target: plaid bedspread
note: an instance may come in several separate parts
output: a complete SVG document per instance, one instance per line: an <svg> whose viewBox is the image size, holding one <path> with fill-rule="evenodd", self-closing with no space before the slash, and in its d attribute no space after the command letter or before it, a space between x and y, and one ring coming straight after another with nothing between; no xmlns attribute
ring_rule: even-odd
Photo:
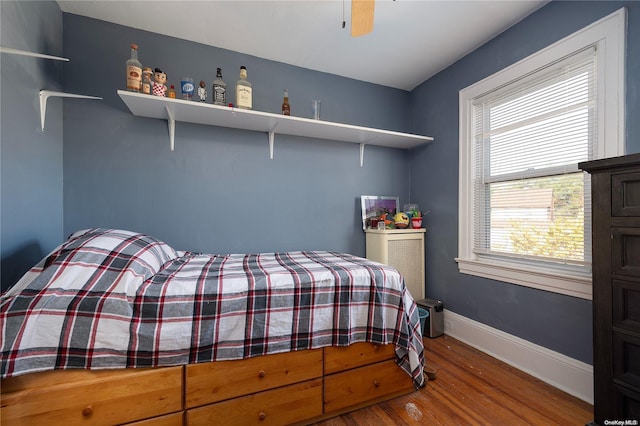
<svg viewBox="0 0 640 426"><path fill-rule="evenodd" d="M149 236L122 230L90 229L76 233L33 268L0 299L0 317L2 332L1 376L5 378L31 372L56 369L102 369L168 366L222 360L241 359L259 355L332 346L343 346L362 341L396 345L396 361L413 379L416 386L423 386L423 349L418 315L415 303L404 286L402 276L393 268L351 255L331 252L303 252L215 255L180 252Z"/></svg>

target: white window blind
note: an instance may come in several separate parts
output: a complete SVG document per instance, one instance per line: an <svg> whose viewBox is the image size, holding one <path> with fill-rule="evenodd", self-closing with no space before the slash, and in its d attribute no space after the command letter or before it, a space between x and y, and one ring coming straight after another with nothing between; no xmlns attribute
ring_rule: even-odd
<svg viewBox="0 0 640 426"><path fill-rule="evenodd" d="M590 187L589 176L578 171L577 164L582 161L624 155L624 83L626 8L621 9L497 72L460 90L458 253L456 260L461 273L587 299L592 299Z"/></svg>
<svg viewBox="0 0 640 426"><path fill-rule="evenodd" d="M474 253L480 257L508 257L512 260L527 262L542 262L549 267L590 269L591 255L590 239L591 207L588 175L578 170L578 162L593 159L597 143L597 78L596 47L592 46L474 99L472 103L473 125L472 130L474 166L473 188L474 218Z"/></svg>

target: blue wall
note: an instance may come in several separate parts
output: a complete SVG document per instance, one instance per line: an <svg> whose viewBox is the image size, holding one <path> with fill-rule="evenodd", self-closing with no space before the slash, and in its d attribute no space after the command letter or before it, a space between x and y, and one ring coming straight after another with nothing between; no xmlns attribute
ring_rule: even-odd
<svg viewBox="0 0 640 426"><path fill-rule="evenodd" d="M158 236L179 249L214 252L249 252L306 249L330 249L364 255L364 236L359 227L360 194L399 195L402 203L414 201L432 212L427 216L427 295L443 299L448 309L583 361L591 363L591 302L460 274L454 259L457 254L458 158L458 91L604 16L624 5L628 6L626 128L628 152L640 152L640 83L640 2L558 2L554 1L409 93L313 71L60 12L56 2L2 2L2 46L65 55L72 62L62 63L2 55L1 225L2 289L6 289L29 267L72 232L83 227L103 226L129 228ZM246 65L255 88L255 109L278 113L282 89L289 88L293 115L310 116L310 100L321 98L324 119L435 136L435 143L408 151L366 147L364 168L359 168L358 145L284 136L276 137L275 158L269 161L266 134L177 123L175 152L170 152L166 122L132 116L115 92L124 87L124 65L132 42L140 45L140 58L145 65L163 67L174 85L183 74L207 81L209 89L216 67L222 67L227 84L233 85L240 65ZM39 131L38 89L59 89L62 81L64 91L103 96L104 101L54 100L49 102L46 133Z"/></svg>
<svg viewBox="0 0 640 426"><path fill-rule="evenodd" d="M95 226L126 228L150 233L178 249L222 253L320 249L365 254L359 204L361 195L399 195L402 203L409 202L409 158L406 150L366 147L364 168L359 167L359 145L355 144L276 135L274 159L270 160L266 134L200 125L176 123L176 151L170 152L166 121L133 116L115 92L125 86L124 65L129 56L131 43L138 43L140 59L144 66L159 67L168 74L169 83L177 85L181 76L188 75L197 81L205 80L210 91L216 68L220 67L232 93L240 65L245 65L254 88L254 109L279 113L284 87L289 90L292 115L311 117L311 99L322 99L322 117L327 120L404 131L410 130L409 92L326 74L221 49L64 13L64 53L73 60L65 70L65 91L103 96L105 101L64 102L64 233Z"/></svg>
<svg viewBox="0 0 640 426"><path fill-rule="evenodd" d="M609 14L624 6L628 7L627 57L626 74L626 148L628 153L640 152L640 71L640 2L559 2L553 1L494 39L422 84L412 92L414 132L427 132L435 137L436 143L413 150L411 158L411 194L418 203L431 211L426 220L428 230L426 246L427 272L427 295L442 299L446 308L467 317L588 363L592 363L592 317L590 301L476 277L459 273L455 259L458 253L458 197L459 91L464 88L510 65Z"/></svg>
<svg viewBox="0 0 640 426"><path fill-rule="evenodd" d="M61 242L63 217L63 168L62 100L50 99L47 111L46 132L42 132L40 125L39 93L41 89L62 90L63 62L2 53L0 60L1 111L0 116L0 237L1 281L3 290L16 281L29 268ZM55 2L17 2L1 1L0 6L0 38L4 47L59 56L63 55L62 34L62 13Z"/></svg>

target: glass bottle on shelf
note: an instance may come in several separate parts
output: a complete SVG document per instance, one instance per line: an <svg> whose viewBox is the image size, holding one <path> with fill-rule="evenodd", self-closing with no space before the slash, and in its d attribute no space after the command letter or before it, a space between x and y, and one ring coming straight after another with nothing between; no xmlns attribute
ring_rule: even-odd
<svg viewBox="0 0 640 426"><path fill-rule="evenodd" d="M222 72L221 68L217 68L216 78L213 83L213 103L217 105L226 105L226 86L227 86L222 77Z"/></svg>
<svg viewBox="0 0 640 426"><path fill-rule="evenodd" d="M126 70L127 76L126 80L127 84L127 90L134 92L141 92L142 88L142 65L138 59L138 46L135 44L131 44L131 57L126 62Z"/></svg>
<svg viewBox="0 0 640 426"><path fill-rule="evenodd" d="M285 88L282 106L282 115L290 116L290 107L288 94L288 90L286 89Z"/></svg>
<svg viewBox="0 0 640 426"><path fill-rule="evenodd" d="M236 107L244 109L252 109L252 87L251 83L247 81L247 71L245 66L240 66L240 78L236 84Z"/></svg>
<svg viewBox="0 0 640 426"><path fill-rule="evenodd" d="M170 85L169 94L168 92L168 97L171 98L175 99L176 97L176 93L174 85Z"/></svg>
<svg viewBox="0 0 640 426"><path fill-rule="evenodd" d="M151 82L153 74L153 70L149 67L144 67L142 73L142 93L147 94L151 94L151 90L152 82Z"/></svg>

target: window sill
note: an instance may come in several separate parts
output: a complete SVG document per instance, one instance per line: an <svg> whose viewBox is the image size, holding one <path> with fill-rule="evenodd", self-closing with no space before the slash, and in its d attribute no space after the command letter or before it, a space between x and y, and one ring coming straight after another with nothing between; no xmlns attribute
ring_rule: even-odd
<svg viewBox="0 0 640 426"><path fill-rule="evenodd" d="M506 262L472 259L456 258L460 272L466 274L477 276L557 293L589 300L592 300L592 280L590 275L578 274L562 274L555 272L550 272L546 269L531 267L515 266Z"/></svg>

